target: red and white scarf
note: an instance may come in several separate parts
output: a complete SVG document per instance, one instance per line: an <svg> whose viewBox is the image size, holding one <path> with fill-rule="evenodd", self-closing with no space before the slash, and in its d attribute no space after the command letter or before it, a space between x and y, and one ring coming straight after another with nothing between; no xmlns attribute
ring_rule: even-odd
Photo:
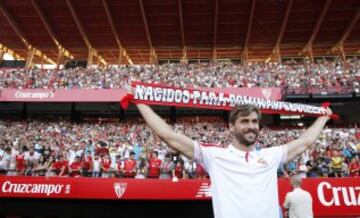
<svg viewBox="0 0 360 218"><path fill-rule="evenodd" d="M120 102L123 109L127 109L129 102L136 104L141 103L149 105L156 105L182 107L201 108L223 110L230 110L237 106L246 104L258 107L263 113L272 114L280 114L314 116L322 116L326 115L326 108L331 104L327 101L320 107L310 105L271 100L256 97L225 93L220 91L211 91L205 89L187 88L172 87L159 84L155 84L136 82L132 84L134 93L126 95ZM330 117L334 119L339 119L339 115L333 114Z"/></svg>

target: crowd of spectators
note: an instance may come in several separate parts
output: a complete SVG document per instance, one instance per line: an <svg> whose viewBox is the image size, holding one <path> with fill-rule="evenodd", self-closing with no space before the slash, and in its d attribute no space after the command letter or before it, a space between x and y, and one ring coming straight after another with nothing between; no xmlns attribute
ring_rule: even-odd
<svg viewBox="0 0 360 218"><path fill-rule="evenodd" d="M90 69L78 68L63 70L18 69L0 69L0 89L5 88L39 88L52 89L63 88L67 89L80 88L94 89L115 88L121 88L125 85L134 81L139 81L159 83L184 87L287 87L291 88L312 87L320 88L339 87L351 87L358 91L360 87L360 59L349 59L346 64L336 61L324 61L314 64L308 63L288 62L280 64L278 63L249 63L245 65L226 63L170 64L158 65L126 65L118 67L107 67L100 69Z"/></svg>
<svg viewBox="0 0 360 218"><path fill-rule="evenodd" d="M30 121L18 122L0 121L0 174L8 175L78 177L129 178L162 178L166 179L197 178L207 178L207 174L201 165L183 156L171 149L156 136L151 131L146 125L139 120L120 122L120 123L109 122L81 123L77 124L65 121L52 122ZM360 163L359 159L360 149L360 132L356 128L328 128L324 129L316 144L295 161L285 164L278 170L278 177L286 177L299 173L304 177L358 177L360 172ZM229 145L231 136L224 122L199 122L189 120L173 124L174 129L187 135L200 142L214 143L220 146ZM257 145L259 148L263 147L278 146L298 137L303 129L282 129L278 130L264 127L261 131Z"/></svg>

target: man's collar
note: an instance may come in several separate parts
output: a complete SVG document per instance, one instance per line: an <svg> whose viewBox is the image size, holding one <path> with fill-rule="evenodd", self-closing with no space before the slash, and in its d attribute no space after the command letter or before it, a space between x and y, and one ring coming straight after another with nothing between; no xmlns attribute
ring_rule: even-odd
<svg viewBox="0 0 360 218"><path fill-rule="evenodd" d="M228 147L229 151L234 152L234 153L242 156L246 154L247 152L239 149L234 146L232 142ZM255 147L255 145L251 146L253 147L248 151L249 152L252 152L256 150Z"/></svg>

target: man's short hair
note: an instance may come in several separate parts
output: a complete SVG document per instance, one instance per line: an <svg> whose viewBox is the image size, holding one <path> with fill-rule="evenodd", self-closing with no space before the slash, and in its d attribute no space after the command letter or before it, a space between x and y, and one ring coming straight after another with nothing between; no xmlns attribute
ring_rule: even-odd
<svg viewBox="0 0 360 218"><path fill-rule="evenodd" d="M261 112L259 108L255 106L251 105L244 104L246 105L241 105L235 108L230 112L229 119L229 123L234 124L235 124L235 122L239 117L243 117L248 116L253 112L255 112L258 116L259 121L261 118Z"/></svg>
<svg viewBox="0 0 360 218"><path fill-rule="evenodd" d="M301 187L302 179L301 175L297 174L294 175L290 177L290 182L293 187Z"/></svg>

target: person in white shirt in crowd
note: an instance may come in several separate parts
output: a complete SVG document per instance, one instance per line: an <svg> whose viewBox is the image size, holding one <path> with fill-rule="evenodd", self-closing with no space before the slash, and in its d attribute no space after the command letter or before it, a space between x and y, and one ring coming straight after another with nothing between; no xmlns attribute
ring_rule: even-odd
<svg viewBox="0 0 360 218"><path fill-rule="evenodd" d="M189 160L185 162L184 166L186 174L188 178L196 178L196 169L197 165L193 160Z"/></svg>
<svg viewBox="0 0 360 218"><path fill-rule="evenodd" d="M41 154L35 151L34 147L30 147L28 152L25 153L25 158L24 156L26 168L25 173L25 175L30 176L32 175L33 171L37 166L38 161L41 155Z"/></svg>
<svg viewBox="0 0 360 218"><path fill-rule="evenodd" d="M16 159L18 152L18 147L16 144L11 150L10 158L9 162L10 161L7 173L7 176L17 176L18 174L16 168Z"/></svg>
<svg viewBox="0 0 360 218"><path fill-rule="evenodd" d="M306 191L301 188L302 179L300 175L294 175L290 178L290 182L294 190L286 194L285 201L283 204L284 208L288 209L288 217L291 218L313 218L313 212L312 205L313 201L311 196L309 192Z"/></svg>
<svg viewBox="0 0 360 218"><path fill-rule="evenodd" d="M5 147L5 148L0 154L0 175L6 175L8 171L10 165L11 159L11 148L9 147Z"/></svg>
<svg viewBox="0 0 360 218"><path fill-rule="evenodd" d="M326 115L319 117L299 138L285 144L268 148L257 149L256 142L258 138L261 115L259 109L250 105L243 105L233 109L229 118L229 127L232 134L232 142L229 146L200 143L192 140L190 137L176 132L148 106L144 104L137 104L137 107L146 122L149 126L163 141L189 158L201 163L210 175L212 199L213 207L215 218L279 218L277 175L277 170L281 164L292 161L312 145L319 136L322 130L329 119L332 112L328 107L326 111Z"/></svg>
<svg viewBox="0 0 360 218"><path fill-rule="evenodd" d="M95 178L100 177L102 165L101 159L98 154L95 154L95 156L93 160L92 167L92 177Z"/></svg>
<svg viewBox="0 0 360 218"><path fill-rule="evenodd" d="M171 156L169 153L165 155L165 158L161 165L160 170L160 179L171 179L172 177L172 171L175 167L174 161L173 163L171 160Z"/></svg>
<svg viewBox="0 0 360 218"><path fill-rule="evenodd" d="M306 165L303 160L303 158L299 158L301 159L298 162L298 167L297 172L300 176L302 178L306 178L307 176L307 174L308 170Z"/></svg>

